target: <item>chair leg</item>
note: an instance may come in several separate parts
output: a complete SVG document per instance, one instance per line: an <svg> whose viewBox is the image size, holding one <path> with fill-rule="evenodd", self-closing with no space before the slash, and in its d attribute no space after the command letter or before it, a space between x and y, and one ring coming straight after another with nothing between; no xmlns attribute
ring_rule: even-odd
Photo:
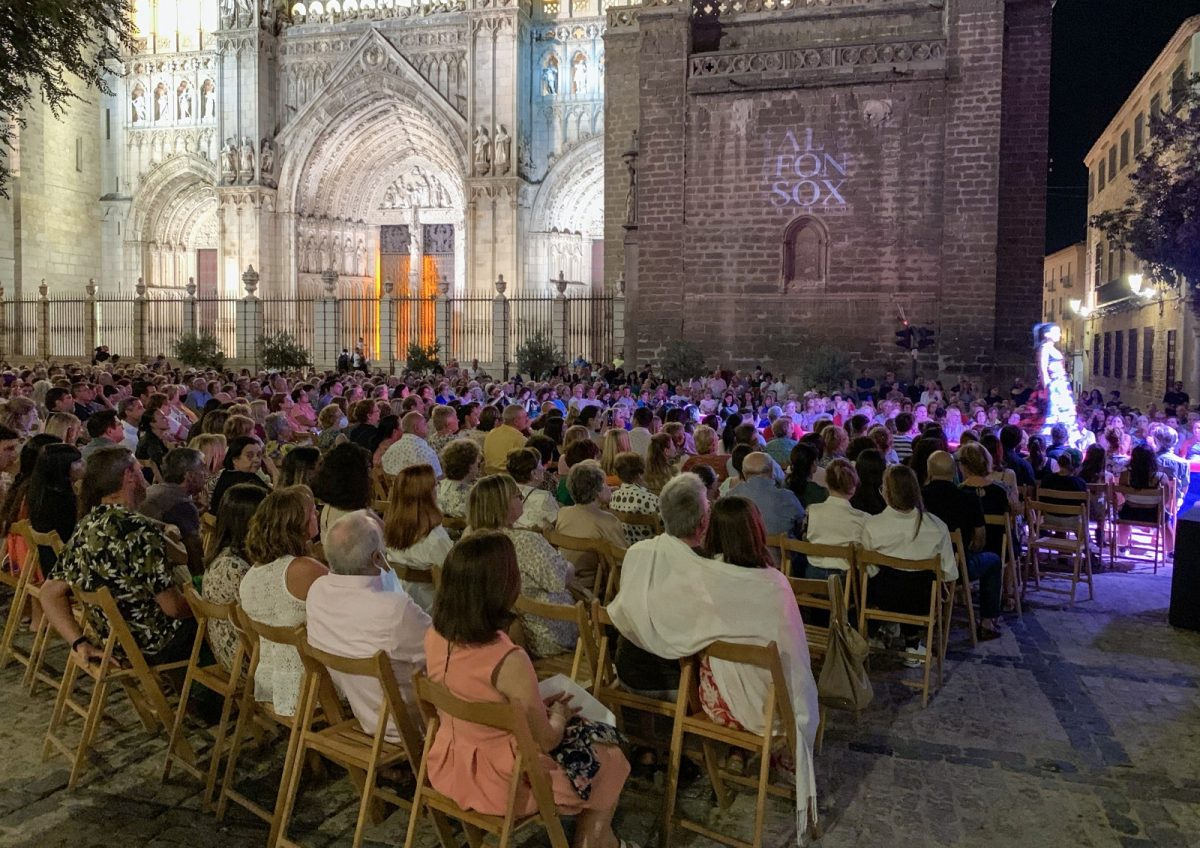
<svg viewBox="0 0 1200 848"><path fill-rule="evenodd" d="M668 848L670 840L678 789L678 781L683 745L683 727L682 722L684 709L681 703L677 708L673 724L668 756L668 762L664 785L663 817L660 832L660 848ZM679 698L686 697L681 690Z"/></svg>
<svg viewBox="0 0 1200 848"><path fill-rule="evenodd" d="M727 809L732 803L735 796L728 788L720 775L720 767L714 743L706 739L702 743L702 750L706 771L709 775L713 790L720 808Z"/></svg>
<svg viewBox="0 0 1200 848"><path fill-rule="evenodd" d="M169 778L174 761L174 756L176 741L181 735L183 723L193 681L192 670L190 664L180 691L175 717L170 728L164 766L161 776L160 781L165 783Z"/></svg>
<svg viewBox="0 0 1200 848"><path fill-rule="evenodd" d="M55 748L51 740L56 739L63 726L69 698L78 675L79 667L71 656L68 656L67 665L56 699L48 729L44 740L42 757L44 761L48 760Z"/></svg>
<svg viewBox="0 0 1200 848"><path fill-rule="evenodd" d="M352 848L361 848L365 828L369 811L371 807L375 789L377 762L373 757L366 771L352 845Z"/></svg>
<svg viewBox="0 0 1200 848"><path fill-rule="evenodd" d="M814 748L814 755L821 752L826 727L827 715L826 707L822 704L819 704L819 712L818 710L819 721Z"/></svg>
<svg viewBox="0 0 1200 848"><path fill-rule="evenodd" d="M233 707L236 700L236 692L231 690L225 697L219 722L212 749L209 766L206 777L205 790L202 802L202 809L211 810L222 758L222 750L226 744Z"/></svg>
<svg viewBox="0 0 1200 848"><path fill-rule="evenodd" d="M41 675L41 671L50 635L50 626L47 618L43 615L33 633L33 640L30 647L27 666L23 676L22 685L28 695L33 696Z"/></svg>
<svg viewBox="0 0 1200 848"><path fill-rule="evenodd" d="M935 635L939 637L939 641L946 637L942 634L935 634L933 616L927 625L926 648L926 654L923 663L922 708L926 707L928 703L932 660L935 654L940 646L935 641Z"/></svg>
<svg viewBox="0 0 1200 848"><path fill-rule="evenodd" d="M109 683L105 678L95 684L76 753L67 784L67 789L74 789L82 772L92 740L99 724L108 695Z"/></svg>
<svg viewBox="0 0 1200 848"><path fill-rule="evenodd" d="M976 618L972 600L971 592L970 579L968 574L964 573L961 577L960 584L962 588L963 599L967 614L972 647L977 647L978 642Z"/></svg>
<svg viewBox="0 0 1200 848"><path fill-rule="evenodd" d="M254 705L253 695L254 683L252 678L248 678L242 698L223 777L216 810L217 821L223 821L230 797L228 793L232 790L239 755L250 725L253 721Z"/></svg>
<svg viewBox="0 0 1200 848"><path fill-rule="evenodd" d="M761 848L762 844L766 811L767 791L770 780L770 763L772 736L768 729L764 737L760 758L759 783L757 790L752 848Z"/></svg>
<svg viewBox="0 0 1200 848"><path fill-rule="evenodd" d="M12 647L21 619L21 609L24 603L24 594L19 584L14 594L10 608L0 640L0 669L4 668L12 657Z"/></svg>

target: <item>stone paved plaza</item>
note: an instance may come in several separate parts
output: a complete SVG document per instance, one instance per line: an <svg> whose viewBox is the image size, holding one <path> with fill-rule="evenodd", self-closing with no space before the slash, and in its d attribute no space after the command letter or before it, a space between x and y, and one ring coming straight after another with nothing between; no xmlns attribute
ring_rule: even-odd
<svg viewBox="0 0 1200 848"><path fill-rule="evenodd" d="M971 650L962 630L956 631L944 687L923 711L911 691L885 676L877 687L877 701L855 724L848 715L834 714L817 765L826 848L891 848L895 846L1075 846L1132 848L1200 845L1200 635L1167 627L1170 568L1153 575L1140 563L1133 571L1097 575L1097 600L1062 609L1056 598L1032 598L1023 621L1012 620L1005 637ZM98 756L75 792L65 790L66 772L62 760L42 761L39 749L52 703L45 687L30 700L19 688L12 664L0 674L0 845L36 848L119 846L262 846L266 828L234 806L223 824L200 810L199 785L183 775L161 785L164 741L147 736L120 698L113 713L120 724L106 724ZM357 800L349 780L333 769L324 783L305 783L290 834L308 846L350 845ZM656 843L661 788L649 780L632 780L615 823L618 833L647 847ZM702 779L685 791L682 802L693 817L708 815L711 826L747 833L753 805L742 795L727 813L710 812L710 790ZM788 845L792 819L787 804L771 802L765 846ZM402 845L408 816L400 811L367 832L369 844ZM270 798L281 753L276 745L251 793ZM678 833L675 845L709 843ZM437 844L427 827L420 840L422 848Z"/></svg>

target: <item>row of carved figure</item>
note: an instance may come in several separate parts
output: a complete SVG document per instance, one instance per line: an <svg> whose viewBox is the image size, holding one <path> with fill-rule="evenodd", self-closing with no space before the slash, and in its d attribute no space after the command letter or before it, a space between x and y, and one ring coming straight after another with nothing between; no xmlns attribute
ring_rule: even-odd
<svg viewBox="0 0 1200 848"><path fill-rule="evenodd" d="M161 81L156 85L151 97L142 82L135 82L130 95L130 120L135 124L162 123L193 120L196 112L196 102L191 81L185 79L180 81L173 91L167 82ZM206 79L201 85L199 100L200 120L205 121L215 120L217 116L217 104L216 87L212 79Z"/></svg>
<svg viewBox="0 0 1200 848"><path fill-rule="evenodd" d="M347 235L343 241L336 234L332 238L332 243L323 235L318 239L314 234L303 238L298 253L299 269L301 273L318 273L331 269L341 274L352 276L366 276L368 272L365 240L360 235L356 245L352 236Z"/></svg>
<svg viewBox="0 0 1200 848"><path fill-rule="evenodd" d="M252 182L255 177L255 148L253 140L249 137L244 137L239 147L235 138L227 138L221 154L221 169L224 182L229 183L239 182L246 183ZM274 185L275 154L273 143L268 137L261 140L261 179L264 184Z"/></svg>
<svg viewBox="0 0 1200 848"><path fill-rule="evenodd" d="M237 28L248 28L254 26L254 0L220 0L220 10L221 26L226 29ZM261 20L265 23L273 21L275 14L275 0L261 0Z"/></svg>
<svg viewBox="0 0 1200 848"><path fill-rule="evenodd" d="M511 167L511 138L503 125L496 125L494 138L490 136L486 126L480 125L476 130L473 141L475 170L477 175L484 176L490 173L496 176L508 175Z"/></svg>
<svg viewBox="0 0 1200 848"><path fill-rule="evenodd" d="M581 51L577 51L571 61L570 68L570 85L569 92L574 95L581 95L589 93L589 72L587 56ZM541 83L541 95L546 96L559 95L560 66L558 56L552 53L546 58L542 68ZM603 76L603 55L600 59L600 72Z"/></svg>

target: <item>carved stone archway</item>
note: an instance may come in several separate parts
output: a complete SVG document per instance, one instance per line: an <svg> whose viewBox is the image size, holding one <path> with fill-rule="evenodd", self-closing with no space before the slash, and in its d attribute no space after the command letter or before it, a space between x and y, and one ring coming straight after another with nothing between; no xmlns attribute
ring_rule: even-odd
<svg viewBox="0 0 1200 848"><path fill-rule="evenodd" d="M321 271L329 266L338 272L342 291L365 293L375 288L381 227L407 227L411 244L411 279L394 279L398 292L422 288L421 233L426 226L454 225L457 261L449 262L452 286L462 287L466 266L461 256L465 234L466 121L378 30L364 35L278 139L283 150L280 186L280 208L286 215L287 272L298 291L315 291Z"/></svg>
<svg viewBox="0 0 1200 848"><path fill-rule="evenodd" d="M603 171L603 136L595 136L570 148L553 162L534 197L531 210L526 268L526 286L530 291L551 290L549 281L561 272L570 280L584 283L587 292L602 284L602 275L593 281L592 268L593 243L603 239Z"/></svg>
<svg viewBox="0 0 1200 848"><path fill-rule="evenodd" d="M131 271L131 281L140 276L152 291L181 293L189 279L197 275L197 250L220 248L216 221L217 201L214 185L216 175L213 163L199 155L175 156L153 169L142 181L131 205L131 217L126 240L126 265Z"/></svg>

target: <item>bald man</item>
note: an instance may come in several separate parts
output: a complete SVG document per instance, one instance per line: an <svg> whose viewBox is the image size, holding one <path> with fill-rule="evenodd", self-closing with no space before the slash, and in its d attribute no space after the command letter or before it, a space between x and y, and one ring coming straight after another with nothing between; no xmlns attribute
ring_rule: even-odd
<svg viewBox="0 0 1200 848"><path fill-rule="evenodd" d="M980 582L980 617L978 638L985 640L999 637L999 619L1001 608L1002 567L998 551L984 551L986 536L984 515L980 499L973 490L967 491L957 485L958 470L953 456L942 450L930 455L927 462L927 476L929 481L922 491L922 497L927 511L941 519L952 533L957 530L961 533L969 578Z"/></svg>
<svg viewBox="0 0 1200 848"><path fill-rule="evenodd" d="M743 483L734 490L730 496L743 497L755 503L760 512L767 535L785 534L798 539L804 515L804 509L795 494L788 489L777 486L773 474L774 462L768 454L756 450L745 457L742 468Z"/></svg>
<svg viewBox="0 0 1200 848"><path fill-rule="evenodd" d="M393 477L406 467L420 465L430 465L433 469L435 476L440 479L443 474L437 454L426 440L428 425L422 413L415 410L406 414L401 421L402 438L388 448L382 459L382 466L385 473Z"/></svg>

